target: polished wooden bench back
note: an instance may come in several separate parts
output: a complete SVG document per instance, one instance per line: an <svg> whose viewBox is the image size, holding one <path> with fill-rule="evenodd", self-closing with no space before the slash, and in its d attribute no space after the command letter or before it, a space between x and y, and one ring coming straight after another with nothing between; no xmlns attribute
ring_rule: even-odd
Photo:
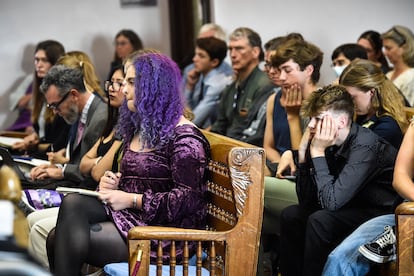
<svg viewBox="0 0 414 276"><path fill-rule="evenodd" d="M265 156L264 150L242 142L209 132L204 132L211 146L211 158L208 168L211 176L208 182L208 214L206 230L184 229L161 227L135 227L129 231L128 242L130 258L129 263L130 276L135 266L138 254L142 256L140 268L137 275L148 275L149 263L150 240L193 241L198 241L197 258L197 267L200 272L202 265L210 270L210 275L256 275L258 252L263 213L264 173ZM175 252L171 251L170 272L174 276L175 259L174 261ZM201 250L207 250L208 261L202 264L201 257ZM185 274L189 256L184 255L183 268ZM160 274L162 261L157 262Z"/></svg>
<svg viewBox="0 0 414 276"><path fill-rule="evenodd" d="M413 275L414 271L414 202L406 202L399 205L395 211L396 217L397 255L397 274L394 275Z"/></svg>

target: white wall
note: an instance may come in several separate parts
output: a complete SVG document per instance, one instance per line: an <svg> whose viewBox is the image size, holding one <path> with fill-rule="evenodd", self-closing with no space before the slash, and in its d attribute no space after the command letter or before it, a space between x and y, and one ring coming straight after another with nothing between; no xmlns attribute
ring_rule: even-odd
<svg viewBox="0 0 414 276"><path fill-rule="evenodd" d="M137 32L143 41L145 47L153 47L170 54L169 39L168 7L166 0L158 0L158 5L153 7L143 6L137 6L121 7L119 0L0 0L0 36L1 40L0 49L0 74L3 80L0 86L0 129L3 129L13 121L15 114L9 112L8 101L9 94L13 91L18 81L25 75L33 73L33 53L35 45L41 40L53 39L60 41L65 47L66 51L79 50L86 52L92 59L102 80L106 78L113 55L114 50L113 43L114 37L119 30L125 28L132 29Z"/></svg>
<svg viewBox="0 0 414 276"><path fill-rule="evenodd" d="M12 121L13 115L9 112L8 97L20 78L33 70L33 47L38 41L51 38L61 41L67 50L83 50L91 56L103 81L106 76L113 53L113 38L119 29L130 28L138 33L147 47L154 47L170 55L170 47L168 13L168 0L158 0L158 5L154 7L135 6L126 8L119 5L121 0L0 0L0 74L2 78L0 89L0 130ZM228 33L240 26L249 26L261 35L263 43L273 37L283 35L293 31L302 33L306 39L319 46L325 52L321 80L321 84L326 84L335 78L330 66L330 56L334 48L343 43L356 41L359 34L368 29L374 29L382 33L395 24L404 25L414 30L414 0L312 0L253 0L211 0L213 4L213 12L214 21L223 26Z"/></svg>
<svg viewBox="0 0 414 276"><path fill-rule="evenodd" d="M386 31L394 25L399 24L408 27L414 31L414 0L408 0L330 0L253 0L215 0L214 5L215 22L223 26L228 33L240 26L250 27L261 35L263 44L273 37L284 35L290 32L301 32L305 39L319 46L324 53L324 61L322 67L320 84L329 84L335 77L334 71L330 68L332 51L342 43L355 42L361 33L369 29L374 29L381 33Z"/></svg>

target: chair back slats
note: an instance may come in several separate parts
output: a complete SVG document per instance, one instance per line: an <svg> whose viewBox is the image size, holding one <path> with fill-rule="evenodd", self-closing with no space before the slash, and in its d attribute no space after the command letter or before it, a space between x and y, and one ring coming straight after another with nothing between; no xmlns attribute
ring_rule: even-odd
<svg viewBox="0 0 414 276"><path fill-rule="evenodd" d="M170 254L170 276L175 276L176 260L176 253L175 240L171 241ZM158 242L161 243L161 241Z"/></svg>
<svg viewBox="0 0 414 276"><path fill-rule="evenodd" d="M209 266L210 276L211 276L216 274L216 257L215 242L213 241L210 242Z"/></svg>
<svg viewBox="0 0 414 276"><path fill-rule="evenodd" d="M210 179L207 184L208 190L208 205L207 228L208 230L225 231L233 228L237 221L233 190L232 184L230 180L230 174L228 164L228 152L235 146L230 144L221 144L219 145L211 145L211 159L209 163Z"/></svg>
<svg viewBox="0 0 414 276"><path fill-rule="evenodd" d="M197 276L201 276L202 260L202 250L203 250L202 246L202 242L200 241L197 242L196 260L196 274Z"/></svg>
<svg viewBox="0 0 414 276"><path fill-rule="evenodd" d="M188 272L189 258L189 252L188 241L184 241L183 256L183 276L188 276Z"/></svg>
<svg viewBox="0 0 414 276"><path fill-rule="evenodd" d="M162 270L163 260L162 255L163 257L162 241L158 241L157 254L157 259L156 263L157 267L157 276L162 276Z"/></svg>

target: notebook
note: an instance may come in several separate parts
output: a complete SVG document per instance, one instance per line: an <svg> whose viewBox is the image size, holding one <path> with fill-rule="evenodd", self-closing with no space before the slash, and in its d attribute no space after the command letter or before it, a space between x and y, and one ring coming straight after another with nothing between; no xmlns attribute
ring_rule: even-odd
<svg viewBox="0 0 414 276"><path fill-rule="evenodd" d="M22 138L8 137L4 136L0 136L0 146L2 147L11 148L13 144L17 143L18 142L23 142L23 140Z"/></svg>
<svg viewBox="0 0 414 276"><path fill-rule="evenodd" d="M97 197L99 196L99 192L85 189L80 188L62 187L58 187L57 186L56 191L59 192L63 194L74 193L78 193L83 195L87 195Z"/></svg>

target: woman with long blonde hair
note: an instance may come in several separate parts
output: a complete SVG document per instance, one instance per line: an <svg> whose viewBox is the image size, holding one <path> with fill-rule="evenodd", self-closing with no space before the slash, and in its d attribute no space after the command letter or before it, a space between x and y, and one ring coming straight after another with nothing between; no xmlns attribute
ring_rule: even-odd
<svg viewBox="0 0 414 276"><path fill-rule="evenodd" d="M391 143L398 149L402 141L403 136L408 126L408 122L404 110L404 97L395 85L385 76L380 67L371 61L367 60L358 59L353 61L348 65L340 76L339 83L344 86L351 95L354 101L355 106L356 122L370 129Z"/></svg>

